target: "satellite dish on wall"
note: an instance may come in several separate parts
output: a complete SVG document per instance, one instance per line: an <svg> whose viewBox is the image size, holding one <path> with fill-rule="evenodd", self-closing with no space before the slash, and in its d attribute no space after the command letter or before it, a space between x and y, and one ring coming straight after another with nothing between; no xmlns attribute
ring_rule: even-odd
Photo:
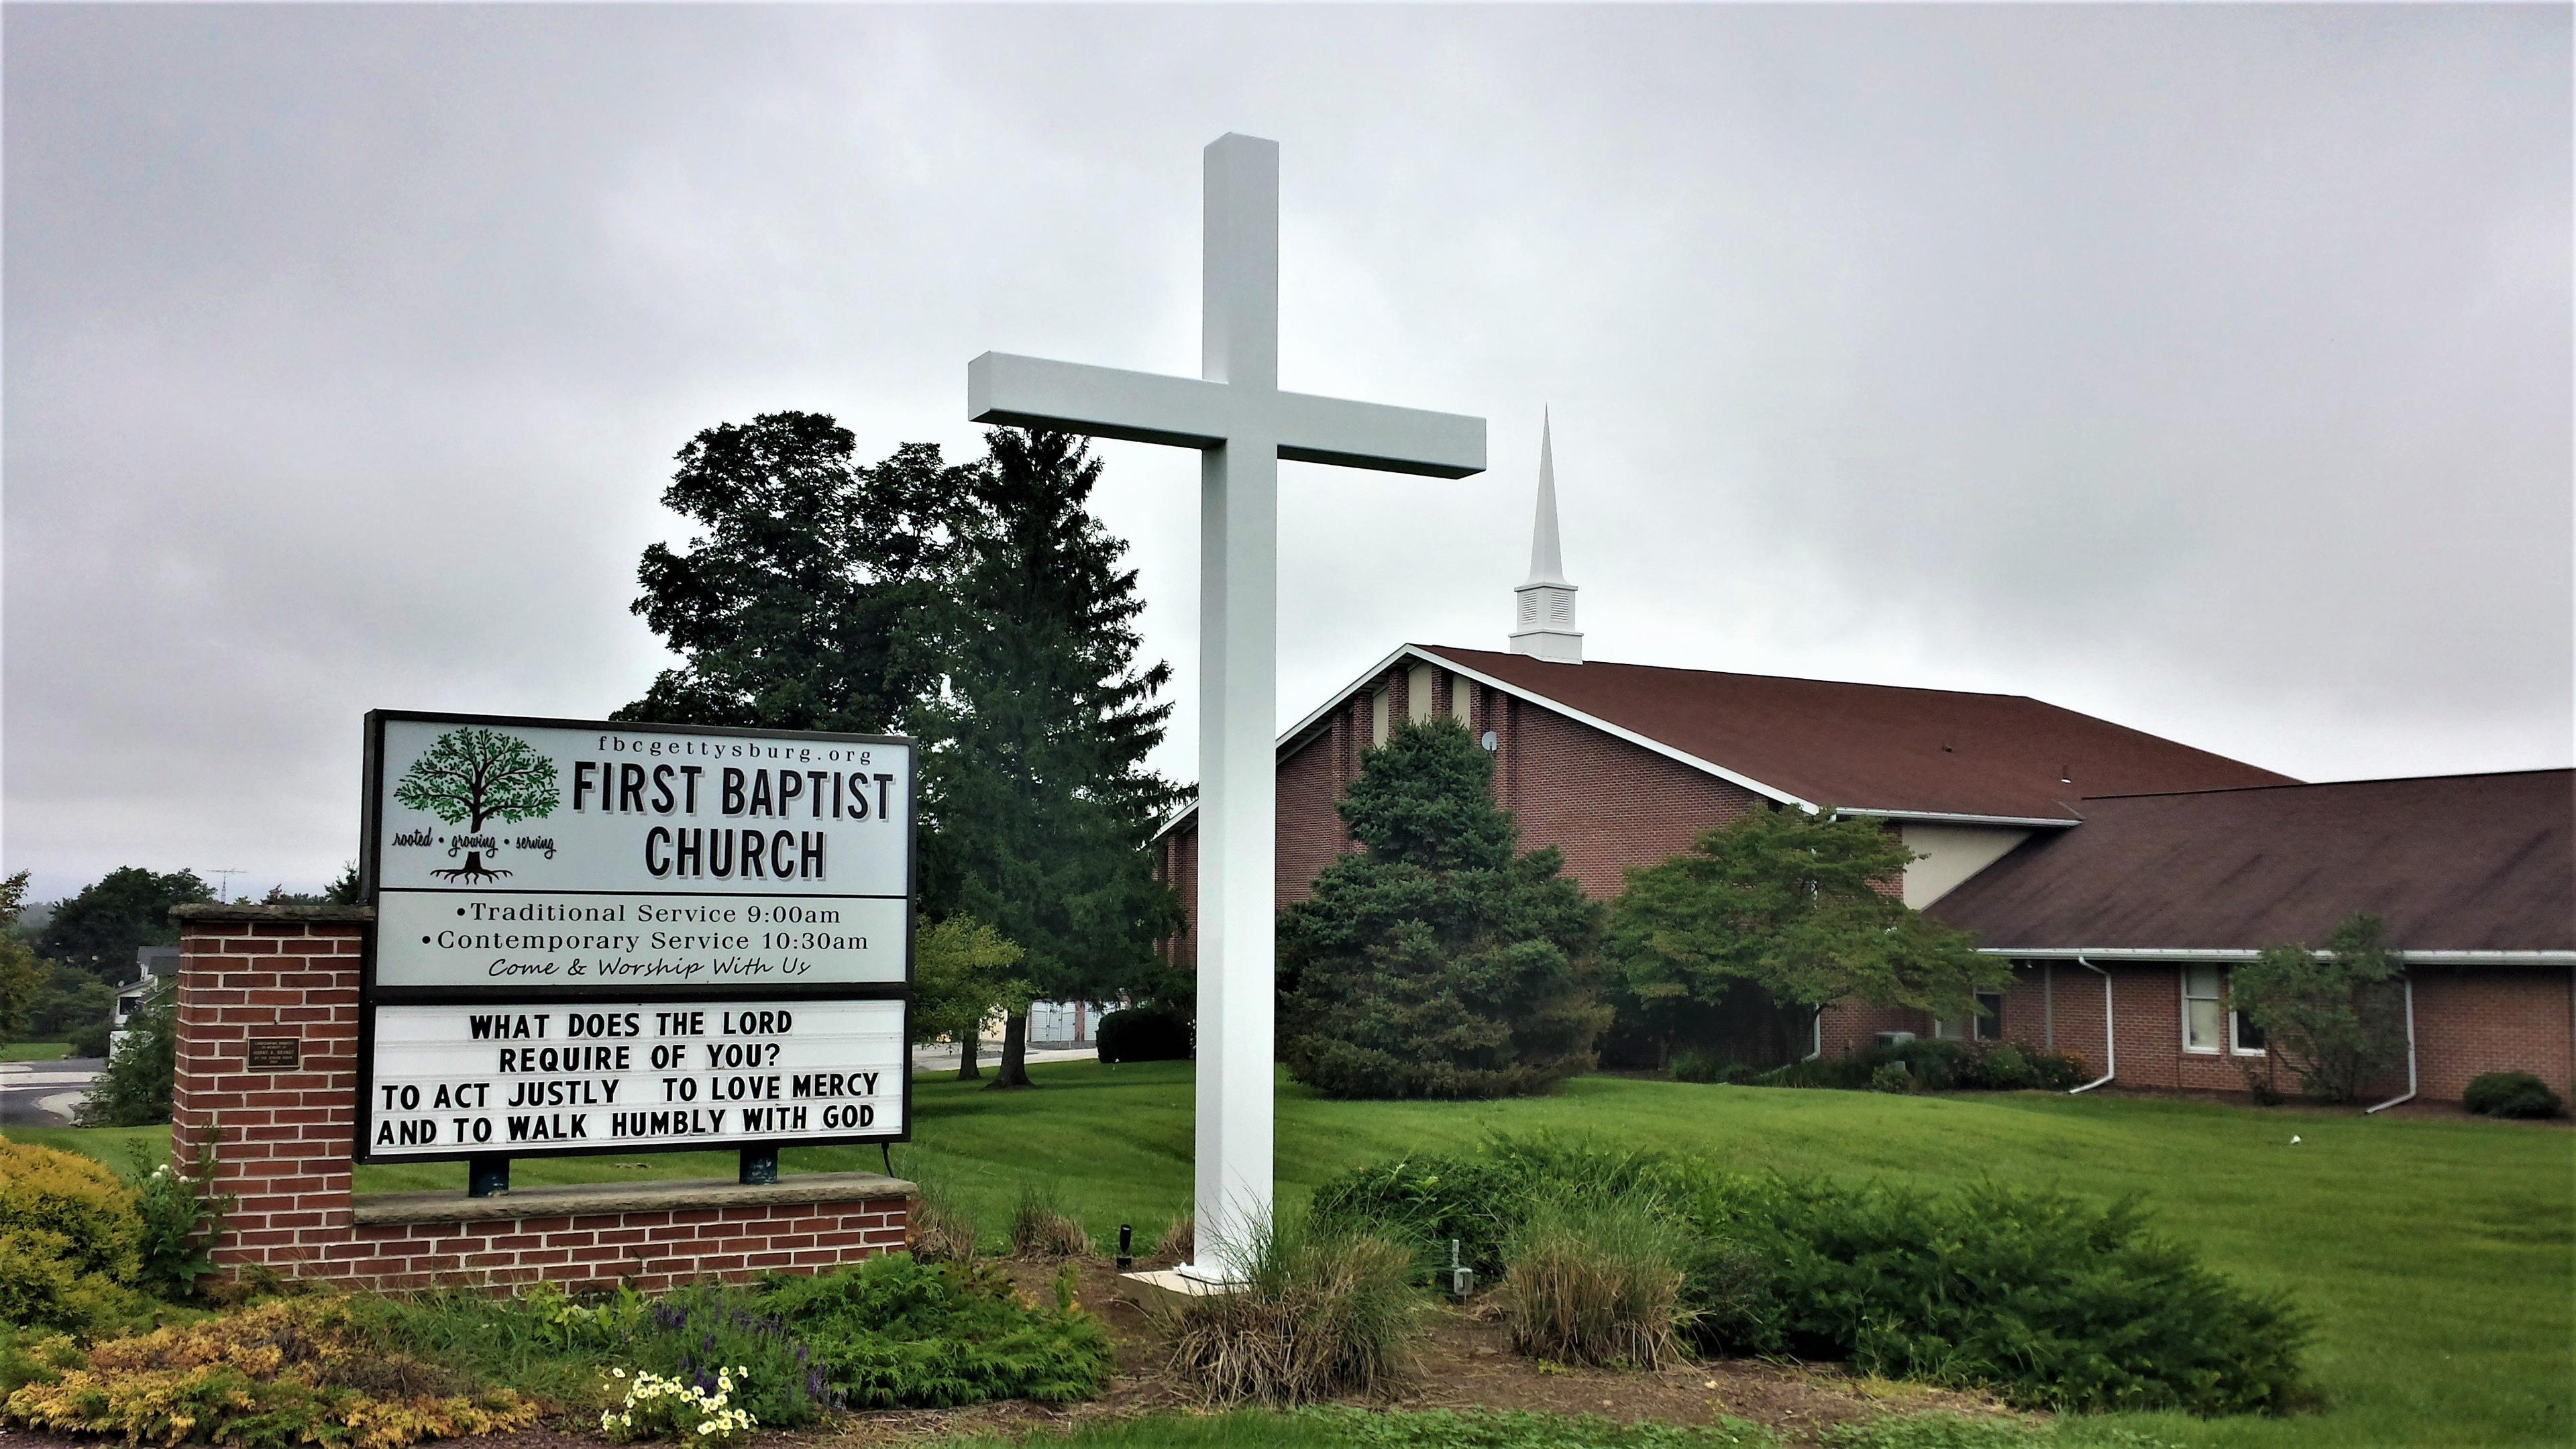
<svg viewBox="0 0 2576 1449"><path fill-rule="evenodd" d="M1494 731L1488 730L1483 733L1480 740L1481 747L1488 752L1495 752L1498 748L1498 737Z"/></svg>

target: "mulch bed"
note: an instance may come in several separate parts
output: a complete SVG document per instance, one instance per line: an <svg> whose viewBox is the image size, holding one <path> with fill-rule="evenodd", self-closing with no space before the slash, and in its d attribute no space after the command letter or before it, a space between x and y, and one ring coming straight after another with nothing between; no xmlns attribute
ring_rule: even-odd
<svg viewBox="0 0 2576 1449"><path fill-rule="evenodd" d="M1413 1371L1396 1390L1374 1399L1348 1401L1374 1408L1527 1410L1699 1425L1729 1416L1769 1426L1794 1443L1808 1443L1830 1426L1898 1410L1947 1409L1980 1416L2012 1413L1992 1397L1859 1378L1836 1367L1733 1360L1680 1364L1652 1373L1543 1365L1512 1353L1505 1328L1492 1313L1445 1304L1430 1314ZM972 1432L1010 1437L1162 1412L1191 1412L1209 1407L1164 1372L1165 1340L1155 1314L1109 1264L1094 1260L1077 1265L1077 1298L1107 1326L1119 1352L1119 1367L1107 1394L1072 1406L1015 1401L948 1410L881 1410L850 1413L824 1428L763 1434L754 1442L765 1449L833 1449L908 1445ZM441 1444L456 1449L603 1449L597 1435L548 1428ZM1061 1264L1011 1262L1003 1266L1032 1297L1051 1299ZM103 1440L77 1441L41 1434L0 1432L0 1449L96 1449Z"/></svg>

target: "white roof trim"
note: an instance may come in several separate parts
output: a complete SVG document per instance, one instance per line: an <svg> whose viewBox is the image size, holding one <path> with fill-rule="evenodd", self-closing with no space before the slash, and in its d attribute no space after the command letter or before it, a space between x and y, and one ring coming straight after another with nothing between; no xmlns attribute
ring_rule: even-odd
<svg viewBox="0 0 2576 1449"><path fill-rule="evenodd" d="M1823 813L1824 807L1652 738L1591 715L1535 691L1509 683L1437 653L1431 647L1407 644L1394 649L1279 736L1275 745L1283 751L1370 681L1409 656L1431 663L1692 768L1809 814ZM2081 823L2080 819L2011 817L1850 807L1837 807L1836 814L1931 822L2035 828L2065 828ZM1196 814L1195 802L1155 831L1157 840Z"/></svg>
<svg viewBox="0 0 2576 1449"><path fill-rule="evenodd" d="M2250 961L2263 954L2258 950L2242 948L2018 948L1978 947L1981 954L2036 960L2061 960L2081 957L2115 961ZM2487 964L2576 965L2576 950L2537 949L2531 950L2403 950L2393 953L2403 961L2420 964ZM2330 957L2332 952L2313 952L2320 958Z"/></svg>
<svg viewBox="0 0 2576 1449"><path fill-rule="evenodd" d="M1840 807L1834 812L1839 815L1937 823L2035 828L2070 828L2082 823L2081 818L2059 817L2014 817L1926 811Z"/></svg>
<svg viewBox="0 0 2576 1449"><path fill-rule="evenodd" d="M1531 690L1511 684L1418 646L1406 645L1397 654L1411 653L1510 695L1541 706L1573 720L1786 805L1794 806L1810 814L1821 813L1821 806L1641 734L1616 725Z"/></svg>

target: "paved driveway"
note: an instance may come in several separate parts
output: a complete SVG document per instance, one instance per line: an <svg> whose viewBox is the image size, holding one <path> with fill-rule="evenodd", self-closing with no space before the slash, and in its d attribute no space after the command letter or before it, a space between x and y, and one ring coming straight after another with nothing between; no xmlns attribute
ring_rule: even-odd
<svg viewBox="0 0 2576 1449"><path fill-rule="evenodd" d="M104 1068L104 1059L73 1058L49 1062L23 1063L0 1063L0 1125L45 1126L66 1126L90 1085Z"/></svg>

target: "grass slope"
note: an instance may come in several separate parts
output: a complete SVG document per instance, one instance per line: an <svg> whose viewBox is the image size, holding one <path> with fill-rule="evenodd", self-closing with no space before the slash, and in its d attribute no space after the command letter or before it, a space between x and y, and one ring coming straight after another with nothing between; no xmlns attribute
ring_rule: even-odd
<svg viewBox="0 0 2576 1449"><path fill-rule="evenodd" d="M1929 1187L1989 1177L2147 1202L2163 1231L2196 1244L2213 1265L2253 1285L2288 1287L2319 1323L2310 1366L2327 1402L2318 1413L2282 1420L2125 1420L2168 1442L2233 1446L2567 1446L2576 1425L2576 1133L2528 1124L2351 1116L2177 1101L2032 1094L1919 1098L1836 1092L1715 1087L1592 1077L1550 1098L1479 1104L1332 1103L1283 1085L1278 1126L1279 1183L1288 1203L1343 1167L1418 1150L1468 1146L1492 1131L1562 1133L1704 1155L1734 1168L1889 1177ZM896 1170L942 1185L996 1235L1026 1183L1048 1187L1104 1241L1126 1220L1147 1240L1189 1200L1192 1086L1188 1064L1034 1066L1040 1091L1002 1094L927 1076L916 1084L916 1142L895 1150ZM730 1153L526 1161L513 1170L520 1184L732 1173ZM461 1164L363 1169L360 1188L462 1187ZM785 1154L789 1171L876 1168L875 1149L802 1149ZM68 1146L122 1134L14 1131L10 1135ZM104 1144L98 1154L122 1168L122 1148Z"/></svg>

